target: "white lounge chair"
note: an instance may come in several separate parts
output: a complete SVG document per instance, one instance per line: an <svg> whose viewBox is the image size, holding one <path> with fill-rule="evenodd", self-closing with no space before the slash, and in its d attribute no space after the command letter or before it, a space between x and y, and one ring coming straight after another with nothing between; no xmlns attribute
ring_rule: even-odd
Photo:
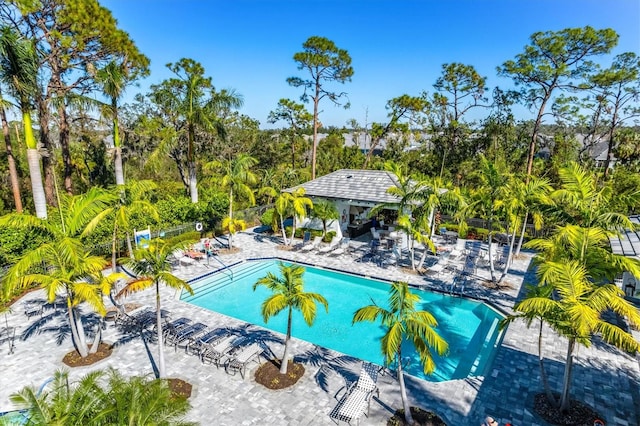
<svg viewBox="0 0 640 426"><path fill-rule="evenodd" d="M302 252L308 252L317 249L322 241L322 236L316 236L311 242L307 244L300 248L301 253Z"/></svg>
<svg viewBox="0 0 640 426"><path fill-rule="evenodd" d="M319 249L318 252L322 254L326 254L336 249L340 243L342 237L334 236L331 241L328 245Z"/></svg>
<svg viewBox="0 0 640 426"><path fill-rule="evenodd" d="M201 353L201 359L203 363L210 363L214 364L218 367L222 364L223 358L234 348L233 344L239 337L235 335L230 335L209 346Z"/></svg>
<svg viewBox="0 0 640 426"><path fill-rule="evenodd" d="M263 352L263 348L257 343L253 343L248 346L242 348L226 361L225 366L225 371L228 373L233 372L234 376L236 372L240 372L242 378L244 378L248 364L253 361L260 363L260 356Z"/></svg>
<svg viewBox="0 0 640 426"><path fill-rule="evenodd" d="M378 393L377 382L378 371L375 365L368 363L363 364L358 381L351 384L329 415L336 423L341 420L350 424L354 421L359 424L360 417L364 414L368 416L369 412L371 398L375 392ZM341 392L337 391L336 399Z"/></svg>

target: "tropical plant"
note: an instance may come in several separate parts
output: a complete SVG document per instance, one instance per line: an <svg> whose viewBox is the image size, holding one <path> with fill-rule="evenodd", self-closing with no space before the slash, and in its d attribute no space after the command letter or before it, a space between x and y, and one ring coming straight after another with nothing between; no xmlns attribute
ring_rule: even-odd
<svg viewBox="0 0 640 426"><path fill-rule="evenodd" d="M440 356L448 352L448 343L436 332L437 322L431 313L423 310L417 310L416 306L420 301L420 297L410 291L407 282L393 282L389 290L388 309L374 304L359 308L353 315L353 323L365 321L374 322L379 321L386 332L381 340L381 351L384 357L385 367L395 364L407 424L413 424L413 420L406 391L402 362L402 346L405 341L412 343L418 354L425 374L430 374L434 372L436 367L432 354L433 349Z"/></svg>
<svg viewBox="0 0 640 426"><path fill-rule="evenodd" d="M243 198L249 201L250 205L255 205L255 196L252 188L257 182L257 177L250 169L257 164L257 160L246 154L240 154L229 160L216 160L205 165L206 169L213 170L223 175L218 184L221 189L229 193L229 211L228 216L223 222L223 228L229 231L229 248L232 248L232 236L237 229L245 229L246 225L244 221L236 220L234 217L233 203L236 198Z"/></svg>
<svg viewBox="0 0 640 426"><path fill-rule="evenodd" d="M239 231L243 231L247 228L247 224L244 220L228 217L224 217L221 223L221 227L223 231L228 233L228 247L230 250L233 246L232 243L234 235Z"/></svg>
<svg viewBox="0 0 640 426"><path fill-rule="evenodd" d="M499 217L499 210L504 201L505 188L508 181L508 176L504 170L498 165L481 156L478 177L480 185L470 191L470 201L467 207L468 211L465 215L476 215L484 219L488 222L488 254L491 278L492 283L496 283L495 265L494 265L492 249L492 240L495 222Z"/></svg>
<svg viewBox="0 0 640 426"><path fill-rule="evenodd" d="M70 197L62 194L59 210L60 221L53 219L43 220L30 215L13 213L0 218L0 225L24 229L34 228L49 236L48 241L25 253L7 272L2 283L9 289L22 289L38 285L46 291L49 302L53 302L59 293L65 297L73 343L79 354L83 357L96 350L99 342L100 330L96 333L96 340L88 352L79 306L85 301L100 315L106 314L102 296L109 293L111 286L122 277L118 274L104 276L102 272L108 262L101 257L91 255L81 239L90 233L108 213L107 207L114 200L112 195L97 188L93 188L85 194Z"/></svg>
<svg viewBox="0 0 640 426"><path fill-rule="evenodd" d="M96 72L96 79L101 88L102 92L109 98L110 103L106 109L112 121L113 130L114 158L116 185L120 186L125 184L122 159L122 147L119 129L118 106L118 102L124 93L124 89L130 81L129 67L126 61L118 62L112 60L102 68Z"/></svg>
<svg viewBox="0 0 640 426"><path fill-rule="evenodd" d="M606 342L629 352L637 352L640 348L640 344L634 340L633 336L617 326L603 319L603 315L608 309L625 318L635 327L640 327L640 314L634 306L625 300L623 292L614 284L596 284L594 278L580 261L572 260L559 262L548 261L540 265L538 274L540 286L550 286L553 291L551 297L533 295L516 304L513 310L525 316L543 318L557 334L568 339L568 343L561 396L559 401L552 400L551 403L556 403L561 411L566 411L569 407L573 360L573 355L577 345L590 346L594 336L598 335Z"/></svg>
<svg viewBox="0 0 640 426"><path fill-rule="evenodd" d="M193 203L198 203L198 194L196 170L196 156L198 129L208 132L212 131L223 138L227 135L223 122L218 115L223 109L242 107L242 98L234 92L225 90L218 92L214 88L210 77L205 77L205 71L202 65L193 59L183 58L176 63L171 63L166 66L177 76L164 81L160 85L152 86L152 92L151 96L155 103L162 107L167 114L171 114L175 127L169 133L159 148L159 152L164 152L170 150L167 145L176 145L179 141L179 136L185 135L187 140L186 149L186 158L188 173L188 189Z"/></svg>
<svg viewBox="0 0 640 426"><path fill-rule="evenodd" d="M6 108L10 106L9 102L3 98L1 90L0 93L0 120L2 124L2 130L6 148L7 161L11 186L16 212L20 213L23 211L19 180L15 157L13 151L13 146L11 140L9 127L6 112Z"/></svg>
<svg viewBox="0 0 640 426"><path fill-rule="evenodd" d="M189 411L190 405L185 398L173 396L166 382L158 380L150 380L140 377L125 378L115 369L93 371L83 376L76 382L70 382L68 371L56 371L52 381L41 392L32 387L27 387L10 396L12 403L22 410L29 425L124 425L139 425L148 424L170 426L186 426L195 424L183 420L184 415Z"/></svg>
<svg viewBox="0 0 640 426"><path fill-rule="evenodd" d="M311 217L321 219L323 226L323 238L327 233L327 224L331 225L334 221L334 220L339 218L339 212L334 204L328 201L321 200L314 203L311 212Z"/></svg>
<svg viewBox="0 0 640 426"><path fill-rule="evenodd" d="M288 243L289 245L293 244L297 222L297 219L306 217L307 212L307 208L313 209L313 203L311 199L305 196L305 190L302 186L290 192L281 192L275 202L276 211L280 219L283 236L284 244L287 245L287 240L286 231L284 225L284 219L289 215L293 215L293 222L291 238Z"/></svg>
<svg viewBox="0 0 640 426"><path fill-rule="evenodd" d="M8 88L11 95L16 99L21 110L29 170L36 216L43 219L47 219L47 209L40 165L40 158L37 148L37 143L33 133L31 117L31 112L34 108L34 101L38 88L37 81L38 69L36 53L31 42L21 37L8 27L1 27L0 32L0 79Z"/></svg>
<svg viewBox="0 0 640 426"><path fill-rule="evenodd" d="M191 287L183 280L173 275L170 257L177 250L183 249L188 242L182 241L175 243L159 239L150 240L148 248L141 248L134 251L134 258L124 258L121 263L130 268L135 275L118 294L117 297L124 296L154 287L156 295L156 330L158 338L158 370L157 375L160 379L165 377L165 366L161 308L161 302L160 285L162 284L176 290L185 290L193 294Z"/></svg>
<svg viewBox="0 0 640 426"><path fill-rule="evenodd" d="M158 187L153 181L131 181L123 185L120 185L114 188L115 206L111 208L113 212L114 218L112 245L112 270L116 272L117 266L116 259L118 234L121 229L125 232L128 252L133 257L133 251L130 236L132 231L130 223L131 216L135 214L142 214L157 222L160 218L155 205L145 198L149 193Z"/></svg>
<svg viewBox="0 0 640 426"><path fill-rule="evenodd" d="M316 303L320 303L328 313L328 302L323 296L317 293L305 292L303 277L305 270L301 265L292 265L288 266L281 262L279 263L280 277L271 272L259 279L253 286L254 291L260 286L264 286L273 293L262 304L261 310L265 324L272 317L286 310L288 317L284 351L281 362L280 369L281 374L287 374L293 317L294 309L300 311L304 320L311 327L315 319L317 310Z"/></svg>

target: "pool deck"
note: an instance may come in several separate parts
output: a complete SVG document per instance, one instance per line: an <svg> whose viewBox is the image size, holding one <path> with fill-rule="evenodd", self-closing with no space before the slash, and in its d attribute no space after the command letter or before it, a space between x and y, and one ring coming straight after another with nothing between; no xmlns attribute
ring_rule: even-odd
<svg viewBox="0 0 640 426"><path fill-rule="evenodd" d="M205 425L335 425L328 415L337 402L334 396L338 390L357 377L360 366L359 360L293 338L293 355L305 364L306 374L294 387L279 391L270 391L255 383L252 376L258 364L251 365L244 380L238 375L227 375L223 368L202 364L196 357L165 347L167 376L185 379L194 385L189 419ZM523 322L516 322L508 326L488 376L436 383L407 377L406 381L412 405L435 411L450 425L479 425L486 415L493 415L502 425L508 422L517 425L546 425L529 410L533 396L541 390L537 352L538 326L527 329ZM6 316L9 326L17 328L15 352L9 355L6 344L0 345L0 411L12 410L9 395L27 385L38 387L58 369L65 368L60 359L72 348L62 311L48 310L42 316L26 317L23 311L23 300L44 298L42 290L25 295ZM597 341L589 348L579 348L575 357L572 396L591 405L605 417L608 425L640 425L640 366L636 358ZM448 283L408 273L393 266L382 268L373 263L355 262L356 257L345 255L339 257L280 250L276 240L248 231L235 235L234 244L241 248L241 252L217 257L227 265L251 258L277 257L389 280L404 280L412 284L443 291L450 289ZM122 334L109 324L103 334L105 341L118 342L113 355L96 365L71 369L72 380L92 370L111 366L128 375L151 375L153 370L142 338ZM162 304L175 318L185 316L213 327L226 326L245 334L260 333L277 356L282 354L282 335L182 302L175 292L162 288ZM511 307L523 294L522 283L535 281L529 267L532 256L529 252L514 262L506 281L510 285L499 290L485 288L480 281L489 276L486 268L478 268L476 283L465 286L464 294L487 301L504 312L511 312ZM390 374L377 379L381 394L373 399L369 416L361 419L361 425L384 425L391 412L401 406L398 382ZM554 390L560 390L567 342L545 328L543 335L543 347L550 383ZM188 279L218 268L211 261L209 266L179 267L175 274ZM129 297L127 301L153 306L154 294L149 291ZM148 350L155 357L158 345L149 343Z"/></svg>

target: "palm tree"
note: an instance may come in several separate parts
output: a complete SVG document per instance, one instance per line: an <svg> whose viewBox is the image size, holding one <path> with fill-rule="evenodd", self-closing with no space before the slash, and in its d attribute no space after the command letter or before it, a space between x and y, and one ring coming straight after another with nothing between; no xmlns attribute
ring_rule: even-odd
<svg viewBox="0 0 640 426"><path fill-rule="evenodd" d="M217 115L223 110L242 106L242 97L232 91L224 90L217 92L214 88L210 77L205 77L205 71L203 66L192 59L182 58L176 63L166 65L177 77L166 80L154 88L153 98L155 102L179 117L180 126L179 133L186 133L187 143L186 159L187 163L189 192L193 203L198 203L198 195L196 169L196 130L200 128L206 131L213 131L224 139L226 134L223 124ZM177 139L172 137L166 140L171 143L176 143Z"/></svg>
<svg viewBox="0 0 640 426"><path fill-rule="evenodd" d="M161 302L160 285L162 284L176 290L187 290L190 294L194 294L192 288L183 280L172 274L172 267L169 258L174 251L184 247L184 242L173 244L156 238L149 243L149 248L134 250L134 259L124 258L121 262L131 269L136 277L130 280L124 288L118 293L117 298L154 287L156 294L156 327L158 339L158 378L165 378L165 366L161 308Z"/></svg>
<svg viewBox="0 0 640 426"><path fill-rule="evenodd" d="M245 229L247 225L241 226L245 222L235 220L234 216L233 203L235 199L241 197L247 199L251 205L255 205L255 196L252 188L257 182L257 177L251 170L259 161L247 154L239 154L232 159L222 161L216 160L205 165L206 169L218 171L222 174L222 178L217 185L223 190L228 191L229 195L229 210L228 219L225 223L229 226L222 227L229 230L229 248L232 249L232 231L238 228Z"/></svg>
<svg viewBox="0 0 640 426"><path fill-rule="evenodd" d="M53 380L41 393L33 387L27 387L11 396L11 401L26 415L28 424L41 425L105 425L110 424L127 425L141 425L145 424L185 426L195 424L181 420L191 407L186 399L173 396L166 382L138 377L124 378L115 368L104 371L98 370L87 374L74 383L70 383L68 371L56 371Z"/></svg>
<svg viewBox="0 0 640 426"><path fill-rule="evenodd" d="M130 81L129 70L126 61L119 63L114 60L112 60L96 73L96 80L101 87L102 91L110 100L110 104L107 110L112 119L113 130L114 158L116 185L121 186L125 184L123 169L122 158L121 141L119 133L118 102L124 93L124 89Z"/></svg>
<svg viewBox="0 0 640 426"><path fill-rule="evenodd" d="M131 181L126 184L117 186L114 190L115 200L115 204L112 208L114 216L114 224L112 240L112 270L116 271L117 265L116 260L118 233L121 229L125 231L128 251L131 257L133 253L130 237L131 228L130 221L131 216L138 213L144 215L157 222L160 218L157 210L153 204L144 198L153 190L157 189L157 185L151 181Z"/></svg>
<svg viewBox="0 0 640 426"><path fill-rule="evenodd" d="M317 218L321 220L323 225L323 236L327 235L327 222L330 221L329 224L333 223L334 220L339 218L339 213L335 205L328 201L321 200L314 203L313 208L311 212L311 217Z"/></svg>
<svg viewBox="0 0 640 426"><path fill-rule="evenodd" d="M287 240L286 231L284 225L284 220L290 213L293 217L293 222L291 238L288 243L289 245L293 244L297 222L297 218L305 218L307 213L307 208L313 209L313 203L311 199L305 196L305 190L302 186L291 192L282 192L276 200L275 203L275 207L280 219L284 243L286 246Z"/></svg>
<svg viewBox="0 0 640 426"><path fill-rule="evenodd" d="M9 128L5 108L11 104L3 98L0 91L0 120L2 123L2 130L6 147L7 159L11 185L16 211L17 213L21 213L23 209L18 175L15 158L13 151Z"/></svg>
<svg viewBox="0 0 640 426"><path fill-rule="evenodd" d="M481 185L471 191L471 200L467 207L466 215L473 214L477 215L484 219L488 222L488 254L491 278L492 283L496 283L495 267L493 262L492 243L493 226L498 217L497 213L500 206L503 202L505 187L508 181L508 177L506 173L494 163L490 161L481 155L481 162L478 177Z"/></svg>
<svg viewBox="0 0 640 426"><path fill-rule="evenodd" d="M0 218L0 225L21 229L37 229L49 236L49 241L24 254L22 258L9 269L3 280L8 289L21 289L38 285L46 291L49 302L53 302L58 294L62 294L65 298L74 347L82 357L86 357L88 353L79 305L85 301L101 315L106 314L102 296L109 293L111 286L121 277L120 273L103 276L102 271L108 263L102 257L91 255L81 238L88 235L109 212L108 206L113 200L112 195L94 187L85 194L69 197L64 194L60 201L60 220L43 220L30 215L13 213ZM97 350L98 334L91 351Z"/></svg>
<svg viewBox="0 0 640 426"><path fill-rule="evenodd" d="M304 267L297 265L288 266L280 261L279 266L281 277L270 272L264 277L259 279L253 286L254 292L258 286L264 286L274 293L262 303L262 313L265 324L272 317L286 309L288 317L284 352L281 363L280 374L287 374L292 324L293 309L300 311L308 326L312 325L316 316L316 303L322 304L328 313L328 302L323 296L317 293L305 292L304 287L303 275L305 271Z"/></svg>
<svg viewBox="0 0 640 426"><path fill-rule="evenodd" d="M47 209L40 165L40 160L36 140L34 136L30 114L33 108L33 102L38 89L37 80L38 68L36 54L32 43L28 40L22 38L15 32L8 27L2 27L0 31L0 80L4 82L10 93L18 102L22 115L27 151L27 160L29 167L36 216L43 219L47 219Z"/></svg>
<svg viewBox="0 0 640 426"><path fill-rule="evenodd" d="M635 327L640 327L640 314L636 308L625 300L623 292L614 284L594 284L594 277L590 275L588 269L578 261L566 261L560 262L545 262L539 268L540 286L550 285L553 290L553 297L531 296L514 305L514 310L524 315L542 317L559 335L568 339L568 343L562 391L558 407L565 412L569 406L573 355L577 344L588 347L596 333L606 342L629 352L640 351L640 344L634 340L633 336L617 326L605 321L602 317L603 313L610 310L625 318Z"/></svg>
<svg viewBox="0 0 640 426"><path fill-rule="evenodd" d="M189 426L197 424L182 420L191 407L186 398L174 395L165 380L151 380L141 377L124 378L115 368L107 371L108 380L106 386L105 393L108 398L100 411L96 414L95 418L100 424L125 425L156 425Z"/></svg>
<svg viewBox="0 0 640 426"><path fill-rule="evenodd" d="M244 220L228 217L224 217L221 223L221 227L223 232L227 232L229 236L228 239L228 248L231 249L232 245L233 235L239 231L243 231L247 228L247 224Z"/></svg>
<svg viewBox="0 0 640 426"><path fill-rule="evenodd" d="M388 309L373 304L358 309L353 315L353 323L364 321L374 322L379 320L386 331L381 340L381 349L386 367L395 363L398 377L405 415L406 424L414 424L407 396L402 365L402 343L407 340L413 344L420 358L425 374L432 374L435 370L436 366L432 356L432 350L442 356L448 352L448 344L435 330L438 324L432 314L426 311L416 309L416 304L420 302L420 296L410 292L407 282L393 282L389 290Z"/></svg>

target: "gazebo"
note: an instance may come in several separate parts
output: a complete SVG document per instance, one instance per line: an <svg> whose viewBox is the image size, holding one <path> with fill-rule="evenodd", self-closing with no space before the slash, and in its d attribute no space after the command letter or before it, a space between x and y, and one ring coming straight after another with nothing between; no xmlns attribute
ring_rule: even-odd
<svg viewBox="0 0 640 426"><path fill-rule="evenodd" d="M610 242L613 254L616 254L634 258L640 260L640 230L625 229L620 236L611 237ZM640 277L637 278L628 272L624 272L621 278L616 280L616 284L620 286L625 293L627 297L632 297L640 300ZM628 218L635 224L640 225L640 215L633 215Z"/></svg>
<svg viewBox="0 0 640 426"><path fill-rule="evenodd" d="M301 187L305 189L305 195L313 200L324 199L334 203L340 215L331 228L350 237L355 238L368 232L371 227L377 225L374 218L369 218L369 213L372 207L384 203L397 203L399 198L388 193L388 188L399 185L395 174L386 171L374 170L341 169L294 187L283 190L290 193ZM385 217L391 219L397 217L397 211L391 208L382 213L378 220L383 226Z"/></svg>

